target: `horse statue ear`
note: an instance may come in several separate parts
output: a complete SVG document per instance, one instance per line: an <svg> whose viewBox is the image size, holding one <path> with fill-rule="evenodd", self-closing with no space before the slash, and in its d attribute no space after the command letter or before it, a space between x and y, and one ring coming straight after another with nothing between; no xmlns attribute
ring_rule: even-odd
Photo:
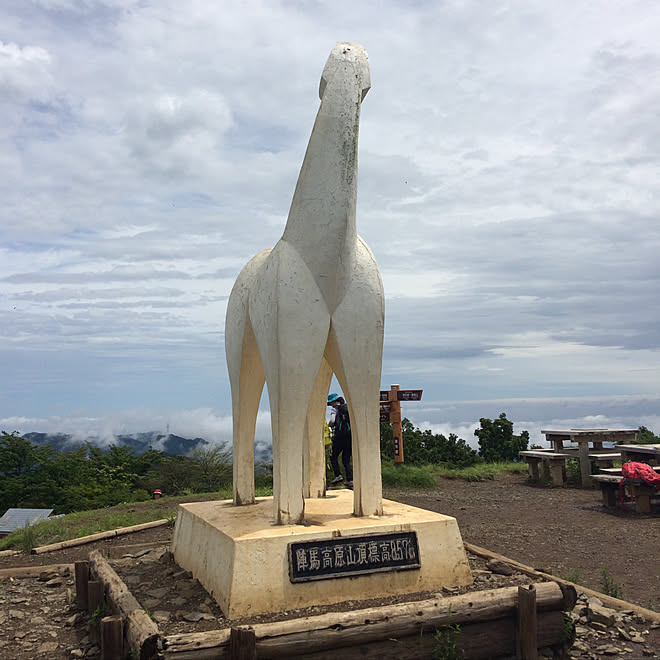
<svg viewBox="0 0 660 660"><path fill-rule="evenodd" d="M345 62L351 62L355 70L355 74L359 81L361 94L360 99L361 103L371 86L369 64L367 52L362 46L346 42L338 42L331 52L322 73L319 88L319 97L322 101L328 82L333 78L336 73L338 68Z"/></svg>

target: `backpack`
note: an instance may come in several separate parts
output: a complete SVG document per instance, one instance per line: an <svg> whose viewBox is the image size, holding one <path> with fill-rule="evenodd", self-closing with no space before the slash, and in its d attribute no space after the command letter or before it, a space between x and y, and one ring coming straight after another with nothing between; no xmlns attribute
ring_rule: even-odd
<svg viewBox="0 0 660 660"><path fill-rule="evenodd" d="M660 474L656 473L654 469L647 464L643 463L630 461L626 463L622 466L622 475L624 479L639 479L651 485L660 486Z"/></svg>
<svg viewBox="0 0 660 660"><path fill-rule="evenodd" d="M629 461L622 466L622 478L619 484L620 497L621 507L624 508L624 491L627 480L631 479L640 480L650 485L655 485L656 489L660 489L660 474L656 473L654 469L647 464L633 461ZM634 499L631 492L631 499Z"/></svg>
<svg viewBox="0 0 660 660"><path fill-rule="evenodd" d="M351 431L350 422L347 405L343 404L336 409L335 426L335 437L344 437L350 435Z"/></svg>

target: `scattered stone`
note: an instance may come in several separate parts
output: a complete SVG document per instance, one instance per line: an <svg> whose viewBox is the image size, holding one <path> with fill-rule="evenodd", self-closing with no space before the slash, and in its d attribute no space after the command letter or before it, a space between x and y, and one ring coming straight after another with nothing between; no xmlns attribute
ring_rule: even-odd
<svg viewBox="0 0 660 660"><path fill-rule="evenodd" d="M54 571L44 571L39 574L39 575L37 579L38 581L43 582L47 582L50 580L58 577L58 573Z"/></svg>
<svg viewBox="0 0 660 660"><path fill-rule="evenodd" d="M92 657L100 655L100 649L98 646L94 645L87 651L86 656L87 657Z"/></svg>
<svg viewBox="0 0 660 660"><path fill-rule="evenodd" d="M42 617L39 616L35 616L31 618L30 623L30 624L35 625L45 624L46 620Z"/></svg>
<svg viewBox="0 0 660 660"><path fill-rule="evenodd" d="M604 645L597 647L597 651L602 654L609 655L617 655L620 653L620 649L613 645Z"/></svg>
<svg viewBox="0 0 660 660"><path fill-rule="evenodd" d="M57 650L59 646L57 642L44 642L39 646L38 651L40 653L52 653Z"/></svg>
<svg viewBox="0 0 660 660"><path fill-rule="evenodd" d="M627 641L630 641L631 639L630 635L628 634L626 630L620 627L617 627L616 629L618 633L621 638Z"/></svg>
<svg viewBox="0 0 660 660"><path fill-rule="evenodd" d="M187 601L186 599L180 596L176 597L169 602L176 607L180 607L186 603Z"/></svg>
<svg viewBox="0 0 660 660"><path fill-rule="evenodd" d="M20 619L24 619L25 615L23 611L10 609L8 612L9 617L11 618Z"/></svg>
<svg viewBox="0 0 660 660"><path fill-rule="evenodd" d="M191 622L196 622L200 621L203 617L204 615L200 612L188 612L190 613L186 613L181 617L185 620Z"/></svg>
<svg viewBox="0 0 660 660"><path fill-rule="evenodd" d="M151 614L151 618L158 623L163 623L169 621L171 615L169 611L159 610L155 611Z"/></svg>
<svg viewBox="0 0 660 660"><path fill-rule="evenodd" d="M141 580L141 579L139 575L128 575L123 578L123 581L128 585L136 585L140 584Z"/></svg>
<svg viewBox="0 0 660 660"><path fill-rule="evenodd" d="M643 637L638 634L634 634L630 636L630 641L637 644L643 644L645 641Z"/></svg>
<svg viewBox="0 0 660 660"><path fill-rule="evenodd" d="M144 556L150 553L153 550L150 548L146 549L143 549L136 552L131 555L134 558L139 558Z"/></svg>
<svg viewBox="0 0 660 660"><path fill-rule="evenodd" d="M81 649L74 649L70 651L70 658L75 659L84 657L84 651Z"/></svg>
<svg viewBox="0 0 660 660"><path fill-rule="evenodd" d="M592 623L596 622L601 623L607 627L612 626L615 622L614 611L610 609L597 604L597 603L590 600L588 616ZM594 598L593 601L599 600Z"/></svg>
<svg viewBox="0 0 660 660"><path fill-rule="evenodd" d="M500 575L509 576L513 574L514 570L510 565L500 560L496 559L491 559L486 563L486 568L492 572Z"/></svg>
<svg viewBox="0 0 660 660"><path fill-rule="evenodd" d="M65 626L67 626L72 627L77 625L83 621L83 617L82 613L77 613L65 620Z"/></svg>
<svg viewBox="0 0 660 660"><path fill-rule="evenodd" d="M45 586L49 588L54 588L59 587L63 585L63 580L58 576L49 580L45 583Z"/></svg>
<svg viewBox="0 0 660 660"><path fill-rule="evenodd" d="M158 599L162 599L169 590L169 587L164 587L162 588L153 589L148 591L147 590L147 594L153 598Z"/></svg>

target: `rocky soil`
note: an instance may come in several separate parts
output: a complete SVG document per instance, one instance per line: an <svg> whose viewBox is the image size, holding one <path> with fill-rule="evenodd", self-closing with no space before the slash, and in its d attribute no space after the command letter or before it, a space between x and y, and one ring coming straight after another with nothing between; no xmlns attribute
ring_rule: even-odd
<svg viewBox="0 0 660 660"><path fill-rule="evenodd" d="M419 494L409 492L387 493L389 497L457 516L464 540L561 576L582 575L585 586L600 590L601 569L607 567L623 592L623 597L647 608L658 602L658 517L608 513L602 509L597 491L531 488L519 477L503 481L472 484L447 481L436 491ZM172 530L164 527L45 555L20 556L0 559L0 567L72 562L87 557L91 549L102 549L114 558L112 564L165 634L206 630L236 624L279 620L320 613L330 608L313 608L229 622L195 579L176 565L166 547ZM100 653L88 615L78 612L73 599L73 577L66 571L55 572L44 566L41 574L30 577L0 577L0 657L4 660L26 660L34 658L95 658ZM616 612L582 594L572 615L576 628L576 639L569 656L576 658L631 658L660 657L660 629L630 612ZM531 583L532 579L493 562L470 555L476 590ZM394 602L402 598L343 603L331 609L347 610ZM123 552L121 545L160 541L162 545L137 549L135 545ZM445 596L465 592L465 588L446 590ZM436 595L427 593L414 595L419 599Z"/></svg>

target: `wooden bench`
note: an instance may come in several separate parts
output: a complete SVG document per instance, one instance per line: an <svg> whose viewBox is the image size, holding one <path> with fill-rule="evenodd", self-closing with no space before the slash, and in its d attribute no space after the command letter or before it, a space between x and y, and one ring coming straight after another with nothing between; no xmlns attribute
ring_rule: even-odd
<svg viewBox="0 0 660 660"><path fill-rule="evenodd" d="M599 473L613 475L618 475L622 479L622 467L606 467L604 468L600 468ZM660 473L660 466L650 466L656 472Z"/></svg>
<svg viewBox="0 0 660 660"><path fill-rule="evenodd" d="M533 481L539 481L541 473L543 478L550 481L556 485L563 485L565 481L565 462L569 455L566 454L540 449L542 450L534 450L520 451L519 456L528 464L529 478ZM539 465L541 465L542 473L539 472Z"/></svg>
<svg viewBox="0 0 660 660"><path fill-rule="evenodd" d="M642 480L638 479L626 479L624 482L624 490L629 488L635 503L635 511L639 513L650 513L652 509L651 503L651 499L657 496L656 488ZM616 507L619 497L621 476L613 474L599 474L591 476L592 481L600 485L603 501L603 505L607 507Z"/></svg>

